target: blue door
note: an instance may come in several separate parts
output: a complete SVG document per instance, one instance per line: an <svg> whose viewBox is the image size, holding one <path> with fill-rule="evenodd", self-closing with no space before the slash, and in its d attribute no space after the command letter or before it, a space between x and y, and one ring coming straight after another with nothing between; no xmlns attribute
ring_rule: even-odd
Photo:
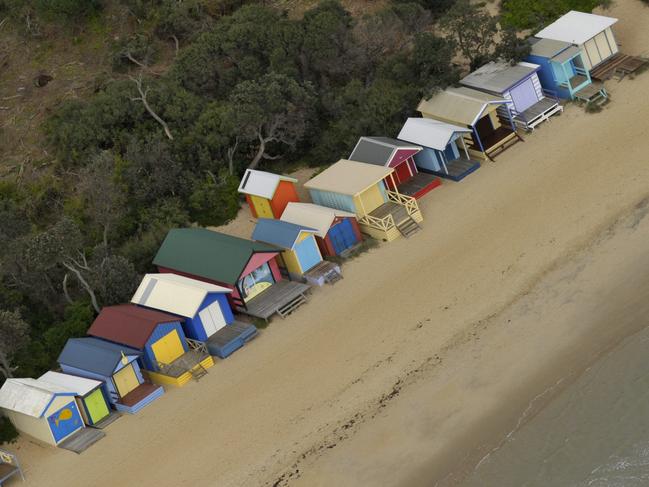
<svg viewBox="0 0 649 487"><path fill-rule="evenodd" d="M453 161L458 158L459 155L455 146L455 142L451 141L446 147L444 151L444 153L446 157L447 162L449 162Z"/></svg>
<svg viewBox="0 0 649 487"><path fill-rule="evenodd" d="M525 81L514 88L510 92L514 106L517 112L521 113L539 101L532 79L530 78Z"/></svg>
<svg viewBox="0 0 649 487"><path fill-rule="evenodd" d="M57 443L72 433L83 427L83 422L76 405L76 401L71 401L71 402L47 418L48 423L53 436Z"/></svg>
<svg viewBox="0 0 649 487"><path fill-rule="evenodd" d="M322 258L313 235L311 235L296 245L295 252L299 260L303 272L307 271L322 261Z"/></svg>
<svg viewBox="0 0 649 487"><path fill-rule="evenodd" d="M353 226L349 218L345 218L339 223L330 228L329 234L334 250L337 255L356 244L357 240L356 235L353 230Z"/></svg>

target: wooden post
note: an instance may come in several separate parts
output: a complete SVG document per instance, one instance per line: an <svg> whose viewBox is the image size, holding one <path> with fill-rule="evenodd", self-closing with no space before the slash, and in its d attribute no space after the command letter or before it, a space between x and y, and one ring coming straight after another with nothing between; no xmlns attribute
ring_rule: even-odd
<svg viewBox="0 0 649 487"><path fill-rule="evenodd" d="M466 145L464 138L465 137L461 137L463 148L468 161L470 159Z"/></svg>
<svg viewBox="0 0 649 487"><path fill-rule="evenodd" d="M449 174L449 172L447 168L447 164L448 160L446 156L445 151L440 151L441 156L442 155L441 159L444 170L447 175Z"/></svg>
<svg viewBox="0 0 649 487"><path fill-rule="evenodd" d="M413 175L412 169L410 164L410 160L413 159L409 157L406 161L406 164L409 170L410 177L414 176Z"/></svg>
<svg viewBox="0 0 649 487"><path fill-rule="evenodd" d="M567 86L569 91L572 97L573 92L571 82L570 84L570 79L568 76L565 65L567 63L562 63L561 65L566 81Z"/></svg>
<svg viewBox="0 0 649 487"><path fill-rule="evenodd" d="M399 194L399 192L393 176L394 174L394 170L391 174L390 172L390 177L392 181L394 187L394 191L398 194Z"/></svg>
<svg viewBox="0 0 649 487"><path fill-rule="evenodd" d="M364 215L364 216L368 214L364 206L362 199L362 193L359 193L358 196L362 211L363 211Z"/></svg>
<svg viewBox="0 0 649 487"><path fill-rule="evenodd" d="M516 128L514 123L510 108L508 103L505 103L505 107L507 110L508 115L510 123L510 125L513 131L516 132Z"/></svg>

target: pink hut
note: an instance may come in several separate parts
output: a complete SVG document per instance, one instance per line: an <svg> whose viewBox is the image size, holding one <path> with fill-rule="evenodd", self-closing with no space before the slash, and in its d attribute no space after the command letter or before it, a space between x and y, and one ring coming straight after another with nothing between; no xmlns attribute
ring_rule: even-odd
<svg viewBox="0 0 649 487"><path fill-rule="evenodd" d="M229 299L234 310L256 317L267 320L275 313L283 317L305 302L309 286L300 282L285 280L280 272L277 259L282 250L276 247L263 243L240 238L201 228L170 229L153 262L161 272L170 272L227 287L232 290Z"/></svg>
<svg viewBox="0 0 649 487"><path fill-rule="evenodd" d="M422 151L422 147L412 143L386 137L361 137L351 154L349 160L387 167L394 168L393 176L394 184L391 178L387 183L389 189L394 190L395 183L399 192L418 199L441 184L441 179L435 175L419 172L414 158L416 154Z"/></svg>

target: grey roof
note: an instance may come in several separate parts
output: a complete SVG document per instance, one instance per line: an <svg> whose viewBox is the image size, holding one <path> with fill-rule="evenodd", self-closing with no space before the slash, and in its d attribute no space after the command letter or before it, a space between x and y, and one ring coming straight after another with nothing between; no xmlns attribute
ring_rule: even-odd
<svg viewBox="0 0 649 487"><path fill-rule="evenodd" d="M549 39L531 38L530 41L532 49L530 54L533 55L546 58L552 58L568 48L572 46L572 44L567 42L557 40Z"/></svg>
<svg viewBox="0 0 649 487"><path fill-rule="evenodd" d="M570 47L552 58L551 57L551 61L556 62L562 64L568 61L581 53L581 49L575 46L570 46Z"/></svg>
<svg viewBox="0 0 649 487"><path fill-rule="evenodd" d="M58 359L58 363L98 374L107 377L111 376L120 361L122 357L122 351L126 355L133 355L137 356L141 355L139 351L123 345L118 345L97 338L87 337L85 338L73 338L68 340Z"/></svg>
<svg viewBox="0 0 649 487"><path fill-rule="evenodd" d="M505 62L490 62L469 74L459 82L463 85L498 94L504 93L517 84L530 76L540 68L536 65L526 63L519 63L513 66Z"/></svg>
<svg viewBox="0 0 649 487"><path fill-rule="evenodd" d="M253 232L252 238L255 240L275 245L281 248L288 249L292 249L302 231L306 231L312 233L316 233L315 229L281 220L264 218L260 218Z"/></svg>
<svg viewBox="0 0 649 487"><path fill-rule="evenodd" d="M350 160L383 166L388 165L394 156L395 151L402 149L406 149L421 150L421 147L415 145L410 143L387 137L361 137L349 158Z"/></svg>

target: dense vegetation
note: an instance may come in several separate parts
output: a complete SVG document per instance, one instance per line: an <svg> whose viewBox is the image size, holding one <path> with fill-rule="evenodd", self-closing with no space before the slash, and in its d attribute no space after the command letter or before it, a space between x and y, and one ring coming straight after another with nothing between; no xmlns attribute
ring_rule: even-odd
<svg viewBox="0 0 649 487"><path fill-rule="evenodd" d="M97 79L95 92L89 99L64 101L43 126L55 168L28 180L0 182L0 382L13 375L37 376L53 366L67 337L83 335L100 307L129 300L142 273L152 270L150 262L169 227L220 224L234 217L239 206L238 178L246 167L267 167L279 171L301 164L316 165L333 162L350 151L360 134L395 134L406 116L412 115L419 99L455 82L466 65L474 67L498 56L513 61L525 56L526 46L511 28L501 31L498 20L467 0L393 0L384 10L354 18L335 0L325 0L296 20L265 2L237 0L121 0L134 27L130 36L114 40L111 80ZM0 9L28 31L48 22L60 23L73 35L90 18L101 20L102 4L99 0L0 0ZM541 4L539 17L556 14L555 2L504 1L510 25L525 26L537 19L521 21L520 9L527 3ZM572 8L575 1L563 0L561 10Z"/></svg>

